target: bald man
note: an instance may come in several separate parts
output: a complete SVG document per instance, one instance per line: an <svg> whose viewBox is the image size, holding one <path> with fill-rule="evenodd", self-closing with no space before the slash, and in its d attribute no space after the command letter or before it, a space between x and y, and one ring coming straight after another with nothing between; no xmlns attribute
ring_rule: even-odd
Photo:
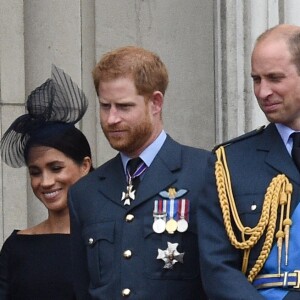
<svg viewBox="0 0 300 300"><path fill-rule="evenodd" d="M204 197L201 201L198 213L199 246L202 274L205 290L211 300L234 300L283 299L288 300L300 298L300 176L296 161L296 132L300 131L300 27L284 24L271 28L258 37L253 50L251 60L254 92L260 107L266 116L270 124L234 139L216 147L212 153L206 175L207 181Z"/></svg>

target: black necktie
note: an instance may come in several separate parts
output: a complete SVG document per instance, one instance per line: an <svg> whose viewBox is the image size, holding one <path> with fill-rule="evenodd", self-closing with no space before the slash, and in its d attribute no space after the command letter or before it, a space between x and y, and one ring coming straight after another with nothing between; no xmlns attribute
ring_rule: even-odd
<svg viewBox="0 0 300 300"><path fill-rule="evenodd" d="M300 171L300 132L296 132L292 134L293 141L292 156L293 159L299 171Z"/></svg>
<svg viewBox="0 0 300 300"><path fill-rule="evenodd" d="M136 190L140 182L140 174L136 174L135 176L135 173L139 167L140 167L143 162L143 160L139 157L135 158L134 158L128 161L127 166L128 171L131 178L132 186L133 184L133 189Z"/></svg>

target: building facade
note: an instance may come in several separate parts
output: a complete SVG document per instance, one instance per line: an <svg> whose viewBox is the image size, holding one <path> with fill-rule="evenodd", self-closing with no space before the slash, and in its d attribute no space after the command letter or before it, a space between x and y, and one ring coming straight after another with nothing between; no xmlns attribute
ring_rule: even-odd
<svg viewBox="0 0 300 300"><path fill-rule="evenodd" d="M250 74L250 54L256 37L266 29L280 23L289 23L299 25L300 4L299 0L163 0L29 0L0 0L1 13L0 24L0 131L1 136L14 119L25 112L24 103L30 92L50 77L51 63L55 64L71 76L82 88L89 99L89 108L79 126L87 136L92 147L94 165L98 166L116 154L108 144L99 127L97 97L92 83L91 71L102 54L111 49L126 45L139 45L158 53L167 66L170 76L170 84L166 95L163 116L166 131L173 137L184 144L210 149L216 144L267 123L257 104L253 95ZM13 229L22 229L36 224L45 218L46 210L33 195L30 187L26 168L13 169L0 162L0 245Z"/></svg>

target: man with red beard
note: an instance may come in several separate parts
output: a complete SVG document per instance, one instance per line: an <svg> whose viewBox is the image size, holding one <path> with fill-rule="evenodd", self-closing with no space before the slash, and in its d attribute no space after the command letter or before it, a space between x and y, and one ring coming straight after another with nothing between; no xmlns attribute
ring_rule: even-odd
<svg viewBox="0 0 300 300"><path fill-rule="evenodd" d="M204 181L204 170L208 155L207 151L182 145L174 141L163 129L162 112L164 96L168 83L168 73L165 66L158 56L152 52L139 47L129 46L111 51L104 55L93 71L93 75L96 91L99 98L101 127L111 147L119 151L118 155L100 167L84 180L75 185L69 193L69 200L71 219L72 256L74 264L74 283L77 299L120 299L124 297L131 299L179 299L183 300L206 299L202 287L198 257L198 242L196 224L196 211ZM136 167L132 167L132 161L137 161Z"/></svg>

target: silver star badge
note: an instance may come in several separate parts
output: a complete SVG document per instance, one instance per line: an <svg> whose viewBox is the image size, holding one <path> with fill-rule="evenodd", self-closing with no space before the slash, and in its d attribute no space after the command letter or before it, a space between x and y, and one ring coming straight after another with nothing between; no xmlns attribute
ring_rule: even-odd
<svg viewBox="0 0 300 300"><path fill-rule="evenodd" d="M180 253L177 251L178 243L172 243L168 242L168 248L165 250L158 249L158 254L157 259L162 259L165 263L164 267L162 268L168 269L172 269L174 264L178 262L183 263L183 259L184 253Z"/></svg>
<svg viewBox="0 0 300 300"><path fill-rule="evenodd" d="M131 185L128 185L126 189L128 190L126 192L122 192L122 196L121 201L124 201L124 205L130 205L131 203L130 201L135 199L135 190L132 190L133 186L133 185L129 184Z"/></svg>

